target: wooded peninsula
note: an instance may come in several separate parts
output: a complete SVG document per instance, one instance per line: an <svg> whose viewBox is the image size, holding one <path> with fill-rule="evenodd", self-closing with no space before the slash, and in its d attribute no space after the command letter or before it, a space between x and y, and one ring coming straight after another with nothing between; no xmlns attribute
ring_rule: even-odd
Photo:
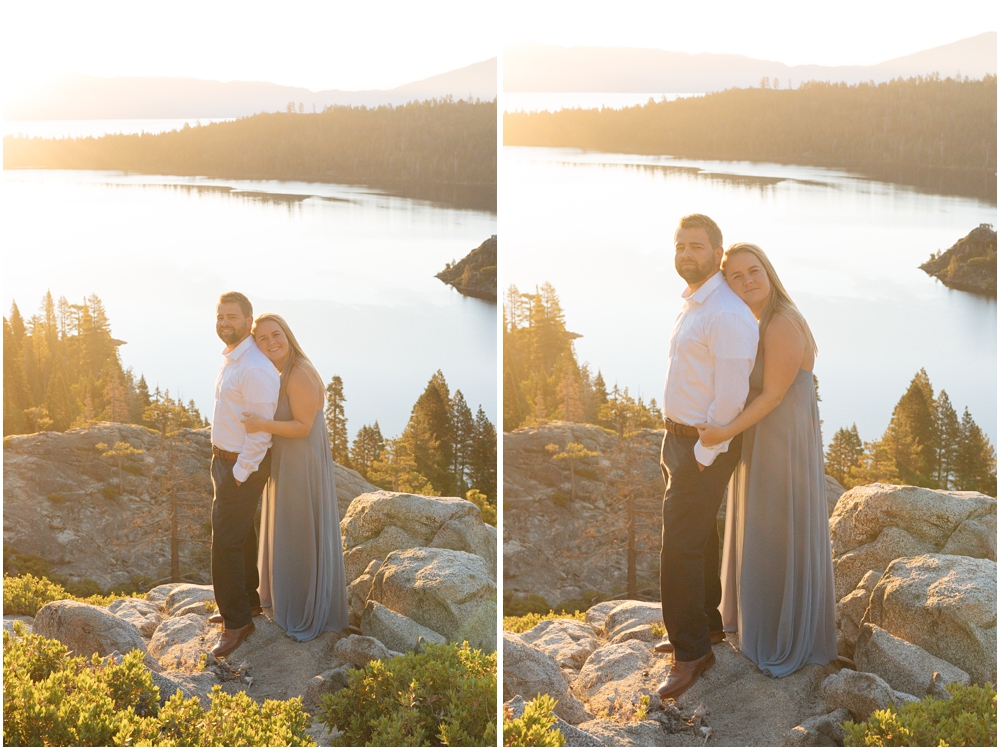
<svg viewBox="0 0 1000 750"><path fill-rule="evenodd" d="M496 212L496 102L430 100L399 106L360 107L334 106L317 113L292 112L269 113L158 134L109 135L100 138L50 139L8 136L4 138L3 169L28 168L118 170L151 174L196 175L218 178L290 180L365 185L402 196L438 202L457 207Z"/></svg>
<svg viewBox="0 0 1000 750"><path fill-rule="evenodd" d="M795 89L758 88L736 89L671 101L649 101L646 105L620 109L566 109L556 112L504 113L504 144L514 146L569 147L619 153L670 155L678 158L772 162L847 169L875 179L911 185L924 190L996 201L997 76L987 76L980 80L957 80L934 75L876 84L808 82Z"/></svg>

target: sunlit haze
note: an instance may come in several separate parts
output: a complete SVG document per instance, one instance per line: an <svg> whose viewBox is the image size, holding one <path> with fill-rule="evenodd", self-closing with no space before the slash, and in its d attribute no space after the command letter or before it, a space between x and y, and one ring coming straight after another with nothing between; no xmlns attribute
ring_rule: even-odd
<svg viewBox="0 0 1000 750"><path fill-rule="evenodd" d="M751 3L728 0L721 2L669 2L657 3L629 0L613 3L588 1L569 4L547 4L523 0L502 3L501 24L506 45L517 39L561 46L640 47L690 53L730 53L795 65L870 65L996 30L996 4L982 0L964 0L924 7L906 2L873 2L869 0L805 3L789 0L767 0Z"/></svg>
<svg viewBox="0 0 1000 750"><path fill-rule="evenodd" d="M177 0L166 5L125 2L70 3L66 2L6 3L3 47L4 99L18 94L40 80L73 73L97 76L188 77L224 81L264 81L313 89L367 90L392 88L497 56L500 44L495 31L499 5L442 0L420 3L389 2L376 4L290 0L280 4L253 2L200 2Z"/></svg>

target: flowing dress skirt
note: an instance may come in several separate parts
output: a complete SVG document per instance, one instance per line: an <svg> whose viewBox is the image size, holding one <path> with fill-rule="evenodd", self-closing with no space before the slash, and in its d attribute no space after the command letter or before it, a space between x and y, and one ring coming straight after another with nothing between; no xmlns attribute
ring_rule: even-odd
<svg viewBox="0 0 1000 750"><path fill-rule="evenodd" d="M296 640L307 641L326 631L340 631L348 627L348 604L334 472L324 415L320 411L314 420L310 434L304 438L273 437L272 470L264 495L259 542L260 598L263 607L273 607L275 622ZM277 420L291 419L286 396L282 393L275 416Z"/></svg>
<svg viewBox="0 0 1000 750"><path fill-rule="evenodd" d="M836 645L834 584L826 498L826 487L818 409L812 373L801 369L779 406L744 433L742 456L729 485L722 571L723 598L720 608L726 632L738 631L741 651L768 675L775 677L787 676L808 663L826 664L837 657ZM760 372L751 376L751 398L759 386Z"/></svg>

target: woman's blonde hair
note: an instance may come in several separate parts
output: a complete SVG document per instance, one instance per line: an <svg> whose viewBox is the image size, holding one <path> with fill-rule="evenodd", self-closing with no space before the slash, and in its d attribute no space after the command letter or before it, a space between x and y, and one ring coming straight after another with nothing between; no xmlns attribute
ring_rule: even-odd
<svg viewBox="0 0 1000 750"><path fill-rule="evenodd" d="M767 275L770 286L770 293L759 324L761 337L775 314L783 314L789 319L804 333L815 357L818 353L818 348L809 326L804 317L794 303L778 277L774 267L765 253L760 247L752 243L740 242L732 245L724 252L721 264L724 276L726 264L729 258L736 254L747 253L754 255L761 264Z"/></svg>
<svg viewBox="0 0 1000 750"><path fill-rule="evenodd" d="M274 313L263 313L256 318L253 324L251 334L255 336L256 331L261 322L271 321L278 325L284 333L288 342L290 350L290 357L282 374L282 385L284 385L285 377L296 366L300 368L312 376L323 392L325 402L325 389L323 385L323 380L318 371L305 354L301 346L285 320L282 316Z"/></svg>

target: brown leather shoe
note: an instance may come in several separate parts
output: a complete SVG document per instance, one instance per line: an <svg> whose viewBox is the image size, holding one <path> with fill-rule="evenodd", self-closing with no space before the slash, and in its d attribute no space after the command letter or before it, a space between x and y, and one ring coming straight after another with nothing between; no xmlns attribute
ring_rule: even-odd
<svg viewBox="0 0 1000 750"><path fill-rule="evenodd" d="M208 618L208 622L214 624L224 624L224 619L221 613L214 614ZM255 617L263 614L263 610L260 606L251 608L251 616Z"/></svg>
<svg viewBox="0 0 1000 750"><path fill-rule="evenodd" d="M249 624L241 628L231 629L224 629L216 646L213 648L212 653L216 658L224 657L236 649L256 628L251 620Z"/></svg>
<svg viewBox="0 0 1000 750"><path fill-rule="evenodd" d="M655 653L664 654L672 654L674 650L673 644L666 638L655 645L653 649ZM714 630L710 632L711 644L714 645L723 642L725 639L725 631L721 630Z"/></svg>
<svg viewBox="0 0 1000 750"><path fill-rule="evenodd" d="M696 660L688 662L674 662L665 681L658 686L657 692L662 701L672 698L676 698L692 686L701 673L710 667L715 663L714 653L710 651L708 654Z"/></svg>

